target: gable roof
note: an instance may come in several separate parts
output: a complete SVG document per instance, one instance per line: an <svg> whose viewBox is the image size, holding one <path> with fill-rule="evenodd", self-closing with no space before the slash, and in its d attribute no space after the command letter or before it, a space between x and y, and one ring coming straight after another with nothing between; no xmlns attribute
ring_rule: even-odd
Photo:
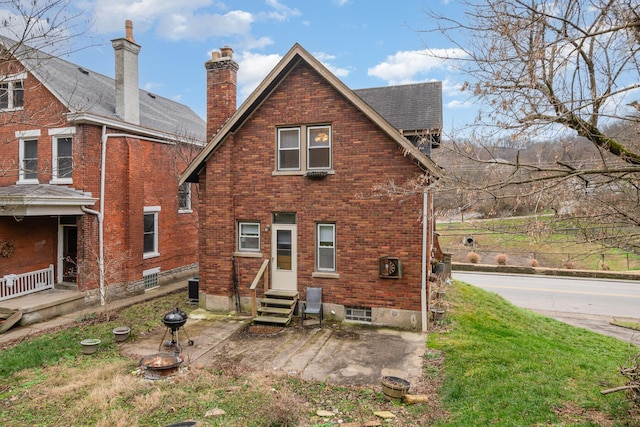
<svg viewBox="0 0 640 427"><path fill-rule="evenodd" d="M424 83L361 89L353 91L397 129L405 134L428 132L434 134L440 134L442 127L442 82L429 82Z"/></svg>
<svg viewBox="0 0 640 427"><path fill-rule="evenodd" d="M298 65L303 60L317 72L343 96L375 123L409 155L420 165L431 174L437 176L441 176L441 170L431 159L424 154L403 136L401 132L391 124L369 104L359 97L314 57L300 45L296 43L238 109L186 169L180 178L180 184L187 182L198 182L198 175L204 168L208 160L229 134L235 132L276 88L292 69Z"/></svg>
<svg viewBox="0 0 640 427"><path fill-rule="evenodd" d="M109 121L110 125L117 127L118 123L129 128L137 126L126 122L115 114L116 97L115 80L72 63L4 37L0 36L0 47L4 47L14 55L26 69L36 77L70 112L70 119L88 114ZM171 135L205 142L206 128L205 121L187 106L140 89L139 93L140 107L140 127L159 132L167 136Z"/></svg>

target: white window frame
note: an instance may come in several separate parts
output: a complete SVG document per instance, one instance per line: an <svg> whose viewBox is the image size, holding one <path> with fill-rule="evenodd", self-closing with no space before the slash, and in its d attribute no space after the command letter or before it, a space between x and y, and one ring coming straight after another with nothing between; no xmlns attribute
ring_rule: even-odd
<svg viewBox="0 0 640 427"><path fill-rule="evenodd" d="M19 141L19 176L17 184L38 184L39 182L38 178L29 178L25 177L26 173L24 166L25 156L25 142L36 140L39 144L39 138L41 134L40 130L30 130L26 131L17 131L15 134ZM38 175L38 171L36 171L36 175Z"/></svg>
<svg viewBox="0 0 640 427"><path fill-rule="evenodd" d="M336 227L335 223L317 223L316 232L317 237L316 242L316 265L317 271L322 272L336 272ZM321 266L321 249L332 249L332 267ZM332 246L322 246L321 233L321 229L330 227L332 235Z"/></svg>
<svg viewBox="0 0 640 427"><path fill-rule="evenodd" d="M58 177L59 166L58 145L58 139L67 138L71 138L72 150L72 172L73 170L73 150L74 140L73 136L76 132L75 127L69 127L65 128L59 128L51 129L47 132L52 138L52 178L50 182L52 184L69 184L73 183L72 177Z"/></svg>
<svg viewBox="0 0 640 427"><path fill-rule="evenodd" d="M16 74L0 77L0 84L7 84L7 107L2 109L0 106L0 111L11 111L20 110L24 109L24 81L27 77L27 73L26 72L22 73ZM14 97L17 90L15 87L15 82L20 82L21 86L20 90L22 91L22 104L17 106L15 105L15 101Z"/></svg>
<svg viewBox="0 0 640 427"><path fill-rule="evenodd" d="M330 170L332 166L332 130L330 125L320 125L316 126L307 126L307 142L306 146L307 156L306 155L307 160L306 164L307 170ZM317 150L321 150L320 149L324 150L328 149L329 153L328 164L327 166L311 167L309 163L311 159L311 150ZM318 129L327 129L327 134L328 140L326 141L326 145L311 147L311 132Z"/></svg>
<svg viewBox="0 0 640 427"><path fill-rule="evenodd" d="M149 206L144 208L144 216L153 215L154 221L154 229L153 233L154 241L154 247L152 251L145 251L144 246L144 237L147 233L144 229L144 224L143 227L143 258L146 259L160 256L158 243L159 217L159 213L161 210L161 206Z"/></svg>
<svg viewBox="0 0 640 427"><path fill-rule="evenodd" d="M192 213L192 187L191 183L185 182L178 188L178 213ZM181 193L186 195L185 203L186 202L185 206L180 206L181 200ZM186 191L181 190L184 188Z"/></svg>
<svg viewBox="0 0 640 427"><path fill-rule="evenodd" d="M300 171L303 163L301 158L302 148L302 144L301 137L302 133L300 127L283 127L277 129L277 170L282 171ZM298 166L293 168L286 168L281 165L281 158L280 154L284 151L298 151ZM293 131L297 131L298 135L298 144L296 148L281 148L281 134L286 131L287 132Z"/></svg>
<svg viewBox="0 0 640 427"><path fill-rule="evenodd" d="M250 252L255 253L260 252L261 244L261 226L260 222L252 221L239 221L238 224L238 252ZM257 248L247 247L243 247L243 239L257 239ZM257 227L257 236L253 235L247 235L243 230L245 226L252 226Z"/></svg>

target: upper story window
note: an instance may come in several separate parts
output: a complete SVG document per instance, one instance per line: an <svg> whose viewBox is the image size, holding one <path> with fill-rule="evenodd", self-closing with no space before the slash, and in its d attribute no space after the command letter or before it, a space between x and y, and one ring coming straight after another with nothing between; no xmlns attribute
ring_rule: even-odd
<svg viewBox="0 0 640 427"><path fill-rule="evenodd" d="M161 207L159 206L152 206L148 207L144 207L144 237L143 241L144 247L144 258L150 258L159 256L158 239L158 218Z"/></svg>
<svg viewBox="0 0 640 427"><path fill-rule="evenodd" d="M332 167L332 134L330 125L321 125L303 126L277 128L277 172L286 172L303 173L309 170L322 170L329 171Z"/></svg>
<svg viewBox="0 0 640 427"><path fill-rule="evenodd" d="M23 82L26 77L26 73L17 74L3 77L0 77L0 109L7 110L22 109L24 106L24 84Z"/></svg>
<svg viewBox="0 0 640 427"><path fill-rule="evenodd" d="M20 166L18 183L38 183L38 138L40 135L40 130L35 130L31 131L17 131L15 136L19 138L19 162Z"/></svg>
<svg viewBox="0 0 640 427"><path fill-rule="evenodd" d="M192 212L191 203L191 184L185 182L179 186L178 193L179 208L179 212L185 213Z"/></svg>
<svg viewBox="0 0 640 427"><path fill-rule="evenodd" d="M75 128L59 128L55 129L50 129L48 134L52 136L52 178L51 183L63 183L65 184L72 183L73 161L73 140L72 135L75 134Z"/></svg>

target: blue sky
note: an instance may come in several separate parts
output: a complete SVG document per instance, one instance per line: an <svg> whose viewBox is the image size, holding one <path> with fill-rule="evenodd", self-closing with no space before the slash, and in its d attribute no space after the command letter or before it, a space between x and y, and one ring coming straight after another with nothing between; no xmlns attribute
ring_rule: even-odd
<svg viewBox="0 0 640 427"><path fill-rule="evenodd" d="M444 127L446 133L471 121L475 113L464 94L458 91L463 78L442 62L426 55L424 37L419 31L429 24L424 8L429 7L451 15L458 13L461 5L454 0L185 0L80 0L71 2L91 20L90 36L92 45L65 58L85 67L109 76L114 76L113 53L110 40L124 36L124 23L127 18L133 21L135 41L142 46L139 58L140 86L159 95L184 103L205 119L205 77L204 62L210 58L211 51L227 45L234 49L234 59L240 64L238 106L296 41L319 59L350 88L355 89L438 80L443 82ZM429 34L429 47L443 49L453 47ZM77 42L87 44L88 38Z"/></svg>

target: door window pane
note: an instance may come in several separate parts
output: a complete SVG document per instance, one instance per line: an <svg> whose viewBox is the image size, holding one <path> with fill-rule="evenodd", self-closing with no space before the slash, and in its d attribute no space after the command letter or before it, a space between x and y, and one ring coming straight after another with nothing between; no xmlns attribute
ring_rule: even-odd
<svg viewBox="0 0 640 427"><path fill-rule="evenodd" d="M276 266L278 270L292 270L292 230L277 230L276 243L277 241L276 256Z"/></svg>

